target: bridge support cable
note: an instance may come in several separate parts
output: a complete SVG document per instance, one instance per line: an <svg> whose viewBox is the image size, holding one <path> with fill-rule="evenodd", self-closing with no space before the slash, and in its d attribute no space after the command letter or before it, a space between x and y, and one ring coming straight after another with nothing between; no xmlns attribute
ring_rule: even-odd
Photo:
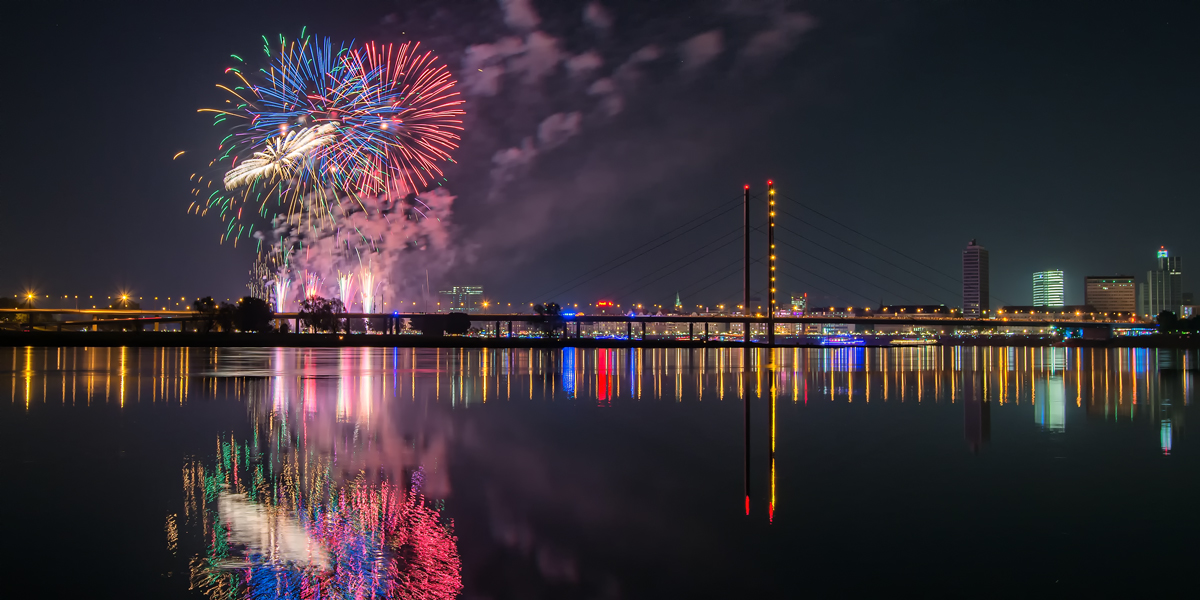
<svg viewBox="0 0 1200 600"><path fill-rule="evenodd" d="M778 260L817 278L822 280L855 296L865 299L868 305L873 301L868 296L850 289L803 267L786 259L780 258ZM807 252L799 251L805 254ZM841 299L847 300L845 297Z"/></svg>
<svg viewBox="0 0 1200 600"><path fill-rule="evenodd" d="M893 262L869 249L854 243L795 215L790 215L793 219L809 227L845 244L853 249L858 250L935 287L950 294L949 298L961 298L962 289L951 289ZM961 284L961 279L954 278L905 254L871 238L815 210L805 207L805 208L874 243L896 253L954 281ZM1003 299L990 294L990 299L998 301L1002 304L1013 304ZM836 251L813 242L816 245L836 254ZM935 297L923 292L917 292L928 298ZM800 234L785 227L780 226L794 234L800 236ZM912 290L910 286L905 286Z"/></svg>
<svg viewBox="0 0 1200 600"><path fill-rule="evenodd" d="M541 298L552 293L560 294L572 288L560 290L561 286L574 284L581 281L586 282L592 279L587 279L589 275L599 276L640 256L707 223L736 208L736 204L733 200L725 202L713 209L668 231L585 272L568 281L551 288L537 297ZM686 227L686 231L679 232Z"/></svg>
<svg viewBox="0 0 1200 600"><path fill-rule="evenodd" d="M740 229L736 229L710 240L706 240L701 247L692 250L662 266L657 268L630 282L630 285L635 285L648 278L656 276L669 269L685 267L695 262L700 258L718 251L739 240ZM611 295L622 297L642 289L639 287L631 289L627 287ZM709 248L708 252L698 256L696 253L705 248ZM685 263L678 264L688 259L692 259Z"/></svg>
<svg viewBox="0 0 1200 600"><path fill-rule="evenodd" d="M782 244L815 261L836 269L840 273L865 283L869 286L886 293L891 294L905 302L911 303L913 301L907 295L895 292L857 274L844 270L840 267L804 250L790 244L783 242ZM804 271L832 284L857 296L868 299L868 303L877 301L878 299L872 299L864 294L853 290L843 285L838 284L827 278L819 275L796 264L785 260L789 264Z"/></svg>
<svg viewBox="0 0 1200 600"><path fill-rule="evenodd" d="M861 251L891 266L952 295L957 296L961 294L961 290L956 290L948 288L941 284L926 278L917 273L907 269L902 266L892 262L880 255L875 253L868 249L857 245L828 231L820 229L814 224L794 215L789 215L794 219L800 223L807 226L849 246L854 249ZM798 236L803 237L800 233L783 226L780 227ZM812 243L835 253L837 252L814 242ZM922 294L928 297L933 297L926 294Z"/></svg>
<svg viewBox="0 0 1200 600"><path fill-rule="evenodd" d="M736 259L714 270L700 279L692 282L682 288L681 295L696 295L711 287L728 279L739 272L735 267L742 263L742 259ZM693 289L694 286L712 278L717 277L705 285L701 287Z"/></svg>
<svg viewBox="0 0 1200 600"><path fill-rule="evenodd" d="M785 271L780 271L780 277L790 279L798 284L800 287L812 290L839 301L843 304L849 305L854 303L839 294L831 292L825 289L812 284L809 280L802 279ZM786 262L783 258L779 260ZM857 293L851 292L857 295Z"/></svg>
<svg viewBox="0 0 1200 600"><path fill-rule="evenodd" d="M834 250L811 240L811 238L806 241L817 247L821 248L849 262L865 269L879 276L905 288L913 292L937 302L937 298L934 296L916 289L906 284L842 254L838 253ZM783 241L783 244L798 250L799 248ZM785 227L783 229L791 230Z"/></svg>
<svg viewBox="0 0 1200 600"><path fill-rule="evenodd" d="M708 251L698 255L693 252L677 259L633 281L630 285L637 285L648 278L662 275L664 271L671 270L678 271L692 265L740 240L736 235L739 231L735 230L705 244L709 247ZM656 279L633 288L627 287L619 292L612 294L615 298L625 298L632 294L641 290L650 285L660 280ZM715 247L710 245L725 240ZM691 259L684 263L678 264L687 259Z"/></svg>
<svg viewBox="0 0 1200 600"><path fill-rule="evenodd" d="M900 251L874 239L805 204L788 196L784 195L789 201L793 202L798 206L832 222L839 226L860 236L867 240L916 263L935 273L947 278L956 283L961 284L961 279L948 274Z"/></svg>
<svg viewBox="0 0 1200 600"><path fill-rule="evenodd" d="M741 261L734 261L712 271L708 274L681 288L681 294L692 295L698 294L733 275L735 271L730 271L718 279L698 289L691 289L692 286L706 281L711 277L719 275L735 264ZM831 292L825 289L812 284L805 280L783 272L778 272L799 283L805 287L813 289L815 291L845 302L847 300L839 294ZM858 296L865 298L867 297L852 291L826 279L835 286L840 287ZM751 263L768 264L760 259L751 259ZM765 288L760 290L755 290L751 289L751 294L768 291ZM817 277L821 277L807 270L797 266L797 267ZM695 259L700 260L704 256ZM727 302L722 302L719 304L724 304ZM790 261L784 261L790 263Z"/></svg>
<svg viewBox="0 0 1200 600"><path fill-rule="evenodd" d="M826 290L794 276L789 275L785 272L780 272L780 276L790 279L802 285L815 291L836 299L846 302L846 299L835 293L830 292ZM723 275L703 286L697 289L684 288L683 294L692 295L697 295L701 293L715 285L727 280L738 272L735 270L730 270ZM688 285L694 285L702 282L710 277L721 275L722 272L741 261L734 261L714 271L708 276ZM736 292L728 295L719 296L723 299L717 304L728 304L724 300L730 298L736 298ZM757 292L762 290L752 290L752 292Z"/></svg>
<svg viewBox="0 0 1200 600"><path fill-rule="evenodd" d="M730 206L716 214L672 236L657 242L652 241L639 247L645 249L630 256L628 252L622 255L624 259L612 264L616 259L605 264L612 265L605 269L603 265L588 272L595 274L583 280L583 276L577 277L560 287L552 288L550 293L542 294L542 297L562 294L594 281L599 277L612 271L680 237L720 217L726 212L733 210L736 206ZM678 227L671 231L679 231ZM646 247L649 243L654 245ZM664 236L660 236L656 240L660 239ZM695 223L695 219L690 222ZM604 269L597 272L598 269Z"/></svg>

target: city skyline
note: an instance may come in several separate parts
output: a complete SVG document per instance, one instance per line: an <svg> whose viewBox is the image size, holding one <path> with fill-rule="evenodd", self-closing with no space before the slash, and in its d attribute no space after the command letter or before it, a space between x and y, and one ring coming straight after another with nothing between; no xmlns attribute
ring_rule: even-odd
<svg viewBox="0 0 1200 600"><path fill-rule="evenodd" d="M1033 307L1091 306L1102 312L1133 312L1152 316L1169 306L1175 306L1177 315L1194 295L1182 273L1182 257L1172 256L1166 246L1161 246L1154 252L1158 269L1150 269L1144 278L1122 275L1091 275L1084 277L1079 290L1080 302L1065 302L1072 288L1069 277L1059 270L1037 271L1033 275ZM538 303L485 295L482 286L451 286L445 290L379 303L380 312L446 312L448 306L457 306L465 312L499 312L516 306L515 312ZM18 302L32 301L37 305L56 308L101 308L120 300L144 302L147 309L185 309L201 297L177 296L143 296L130 289L121 289L105 296L60 294L46 294L39 290L25 290L11 296ZM962 254L964 272L983 273L983 288L990 288L989 276L990 253L973 239ZM669 303L633 302L616 303L599 299L578 298L561 302L563 306L599 307L603 303L635 309L646 307L671 307ZM701 311L727 312L741 304L694 303L684 302L683 306ZM1151 306L1147 305L1152 282L1156 282L1158 295L1169 293L1169 297ZM969 285L965 276L962 302L942 302L938 304L965 309ZM780 311L795 310L797 296L807 298L808 290L791 291L791 304ZM993 301L1000 296L988 289L986 293ZM986 310L1005 305L990 301ZM245 293L224 299L230 303ZM858 305L883 307L889 303ZM1012 296L1011 291L1001 291L1002 296ZM1151 313L1146 311L1156 307L1161 310ZM674 298L678 303L680 296L678 290ZM972 258L968 268L968 253Z"/></svg>
<svg viewBox="0 0 1200 600"><path fill-rule="evenodd" d="M782 85L751 94L720 92L747 41L734 35L736 19L714 11L710 26L670 30L686 4L668 1L643 10L634 27L629 6L613 3L618 24L605 44L559 24L578 21L578 6L537 6L546 15L540 30L576 55L597 47L603 69L614 69L649 43L676 57L685 41L707 31L722 30L724 40L708 70L665 73L662 82L628 97L621 113L580 129L551 152L541 152L490 200L495 155L521 146L546 118L564 110L508 94L518 84L506 81L498 95L468 95L468 133L449 185L456 196L453 226L462 246L434 289L467 280L484 285L499 298L515 298L630 249L751 185L757 190L771 177L780 189L779 239L818 258L782 246L780 256L807 268L813 275L782 264L781 291L808 291L818 304L957 302L939 287L919 279L903 279L913 290L880 279L847 257L879 271L892 268L858 248L897 247L944 273L957 274L960 240L978 237L998 257L991 266L993 304L1021 304L1029 275L1050 255L1066 273L1143 273L1140 249L1164 244L1183 257L1200 253L1186 223L1197 221L1190 165L1195 163L1194 81L1168 75L1198 59L1197 41L1182 33L1189 22L1200 23L1196 10L1157 6L1131 21L1123 11L1101 7L1083 16L1055 7L1034 21L1024 16L1029 6L888 6L892 18L869 17L834 5L812 8L810 28L761 73ZM392 5L338 11L318 3L280 12L266 6L238 7L244 18L230 23L217 11L171 8L181 16L163 24L128 6L57 14L26 4L28 26L6 42L24 49L52 36L94 73L140 51L148 36L119 37L99 48L88 43L88 32L111 21L130 31L153 19L155 30L195 50L185 56L145 55L149 87L165 91L143 116L157 127L153 135L107 116L121 114L122 84L104 77L78 91L72 105L91 106L99 122L88 130L71 130L61 97L33 104L15 134L41 148L41 140L78 138L80 145L106 149L82 165L50 175L33 158L49 150L6 148L0 253L21 257L0 275L6 294L29 289L70 295L134 289L169 295L235 297L241 294L254 249L217 244L222 225L186 213L191 194L183 161L221 139L194 111L220 97L212 85L234 53L252 51L264 33L293 35L319 21L322 33L348 38L425 39L465 83L464 51L508 36L500 7L491 1L453 34L433 25L420 2L395 14ZM722 233L715 223L690 233L677 246L629 266L624 281L610 277L578 290L579 298L605 298ZM1003 219L984 216L997 209L1003 215L1035 214L1057 234L1028 240ZM924 231L894 225L918 204L940 215L938 227ZM696 147L689 133L723 122L711 151L675 153L672 146ZM1148 196L1180 213L1169 220L1123 207ZM668 304L681 282L650 286L637 300ZM735 281L707 289L696 302L717 303L737 294ZM566 100L570 87L566 77L539 81L546 96ZM17 78L50 89L49 74L19 63ZM869 236L858 237L798 206L799 201ZM521 115L508 131L493 126L491 112ZM1067 280L1067 304L1083 302L1078 279ZM684 283L707 275L698 264L677 273ZM996 46L1010 47L1012 61L998 65L991 59ZM1098 138L1085 132L1110 129L1109 123L1138 124ZM1120 236L1093 237L1110 226L1120 210ZM960 285L923 270L927 278L949 288ZM1073 76L1040 67L1058 60ZM676 156L671 165L647 169L663 156ZM1054 126L1072 127L1078 136L1055 135ZM1115 42L1108 33L1114 26L1129 33ZM887 259L912 269L911 263L881 250ZM1059 22L1072 24L1067 32L1042 26ZM1100 39L1101 52L1077 53ZM952 61L931 48L955 48ZM746 27L763 28L761 17L747 18ZM631 141L648 155L621 151ZM852 246L831 238L828 232L853 240ZM1022 110L1036 99L1041 112ZM853 46L856 36L875 44Z"/></svg>

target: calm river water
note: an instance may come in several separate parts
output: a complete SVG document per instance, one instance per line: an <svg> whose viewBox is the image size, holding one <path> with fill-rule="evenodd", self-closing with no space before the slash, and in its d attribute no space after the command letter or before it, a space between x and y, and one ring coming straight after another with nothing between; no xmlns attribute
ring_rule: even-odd
<svg viewBox="0 0 1200 600"><path fill-rule="evenodd" d="M1187 593L1200 552L1200 435L1187 425L1196 421L1197 355L1171 351L924 347L899 349L721 350L549 350L0 348L0 512L4 517L0 597L421 598L769 598L871 596L981 596Z"/></svg>

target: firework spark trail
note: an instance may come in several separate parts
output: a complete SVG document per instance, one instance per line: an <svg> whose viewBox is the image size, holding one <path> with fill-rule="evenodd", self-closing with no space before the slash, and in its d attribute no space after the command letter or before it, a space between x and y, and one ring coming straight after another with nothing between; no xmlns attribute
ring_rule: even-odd
<svg viewBox="0 0 1200 600"><path fill-rule="evenodd" d="M303 288L303 295L305 299L312 299L320 296L323 279L316 273L305 271L302 282Z"/></svg>
<svg viewBox="0 0 1200 600"><path fill-rule="evenodd" d="M374 275L370 270L369 265L360 275L361 288L362 308L363 312L369 314L374 313L374 297L376 293L376 284Z"/></svg>
<svg viewBox="0 0 1200 600"><path fill-rule="evenodd" d="M353 299L353 274L349 273L343 273L339 272L338 280L339 298L348 312Z"/></svg>
<svg viewBox="0 0 1200 600"><path fill-rule="evenodd" d="M291 280L287 275L285 271L281 271L276 276L273 282L274 288L275 312L280 313L286 312L286 303L291 284Z"/></svg>
<svg viewBox="0 0 1200 600"><path fill-rule="evenodd" d="M275 270L271 261L273 254L262 255L261 252L252 265L249 273L250 277L247 287L251 296L265 301L269 301L271 293L271 283L273 276Z"/></svg>

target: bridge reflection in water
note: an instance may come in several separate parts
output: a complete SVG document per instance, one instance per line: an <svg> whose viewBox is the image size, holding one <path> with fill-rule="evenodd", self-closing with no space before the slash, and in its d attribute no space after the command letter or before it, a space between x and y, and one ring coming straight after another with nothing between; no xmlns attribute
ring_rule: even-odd
<svg viewBox="0 0 1200 600"><path fill-rule="evenodd" d="M456 510L486 495L496 543L530 548L543 577L564 581L581 578L579 558L512 523L527 521L499 481L550 468L552 444L531 456L523 449L499 452L499 437L517 437L585 415L606 424L620 411L650 417L663 411L688 421L694 434L728 452L725 441L738 438L743 447L742 486L720 469L727 509L777 526L798 499L786 480L807 468L787 446L813 443L797 436L797 423L816 418L826 405L844 411L885 411L901 421L930 410L955 413L952 440L965 452L988 453L990 440L1011 438L1017 431L993 424L1020 422L1043 437L1060 436L1087 422L1147 423L1161 454L1171 454L1184 413L1194 400L1197 355L1172 351L1119 349L909 347L814 349L467 349L342 348L338 349L0 348L0 378L14 410L31 414L52 407L97 407L124 412L149 406L184 407L218 398L244 401L248 426L213 433L210 446L182 459L183 505L165 517L169 550L187 559L190 586L212 597L404 597L416 588L426 597L452 597L469 583L469 553L459 554ZM594 496L548 476L535 479L523 496L577 494L571 501L586 507ZM723 419L701 426L693 420L716 407ZM616 453L625 440L597 438L598 447ZM454 477L464 461L472 465L472 479ZM656 438L633 427L626 435ZM550 410L557 421L538 416Z"/></svg>

